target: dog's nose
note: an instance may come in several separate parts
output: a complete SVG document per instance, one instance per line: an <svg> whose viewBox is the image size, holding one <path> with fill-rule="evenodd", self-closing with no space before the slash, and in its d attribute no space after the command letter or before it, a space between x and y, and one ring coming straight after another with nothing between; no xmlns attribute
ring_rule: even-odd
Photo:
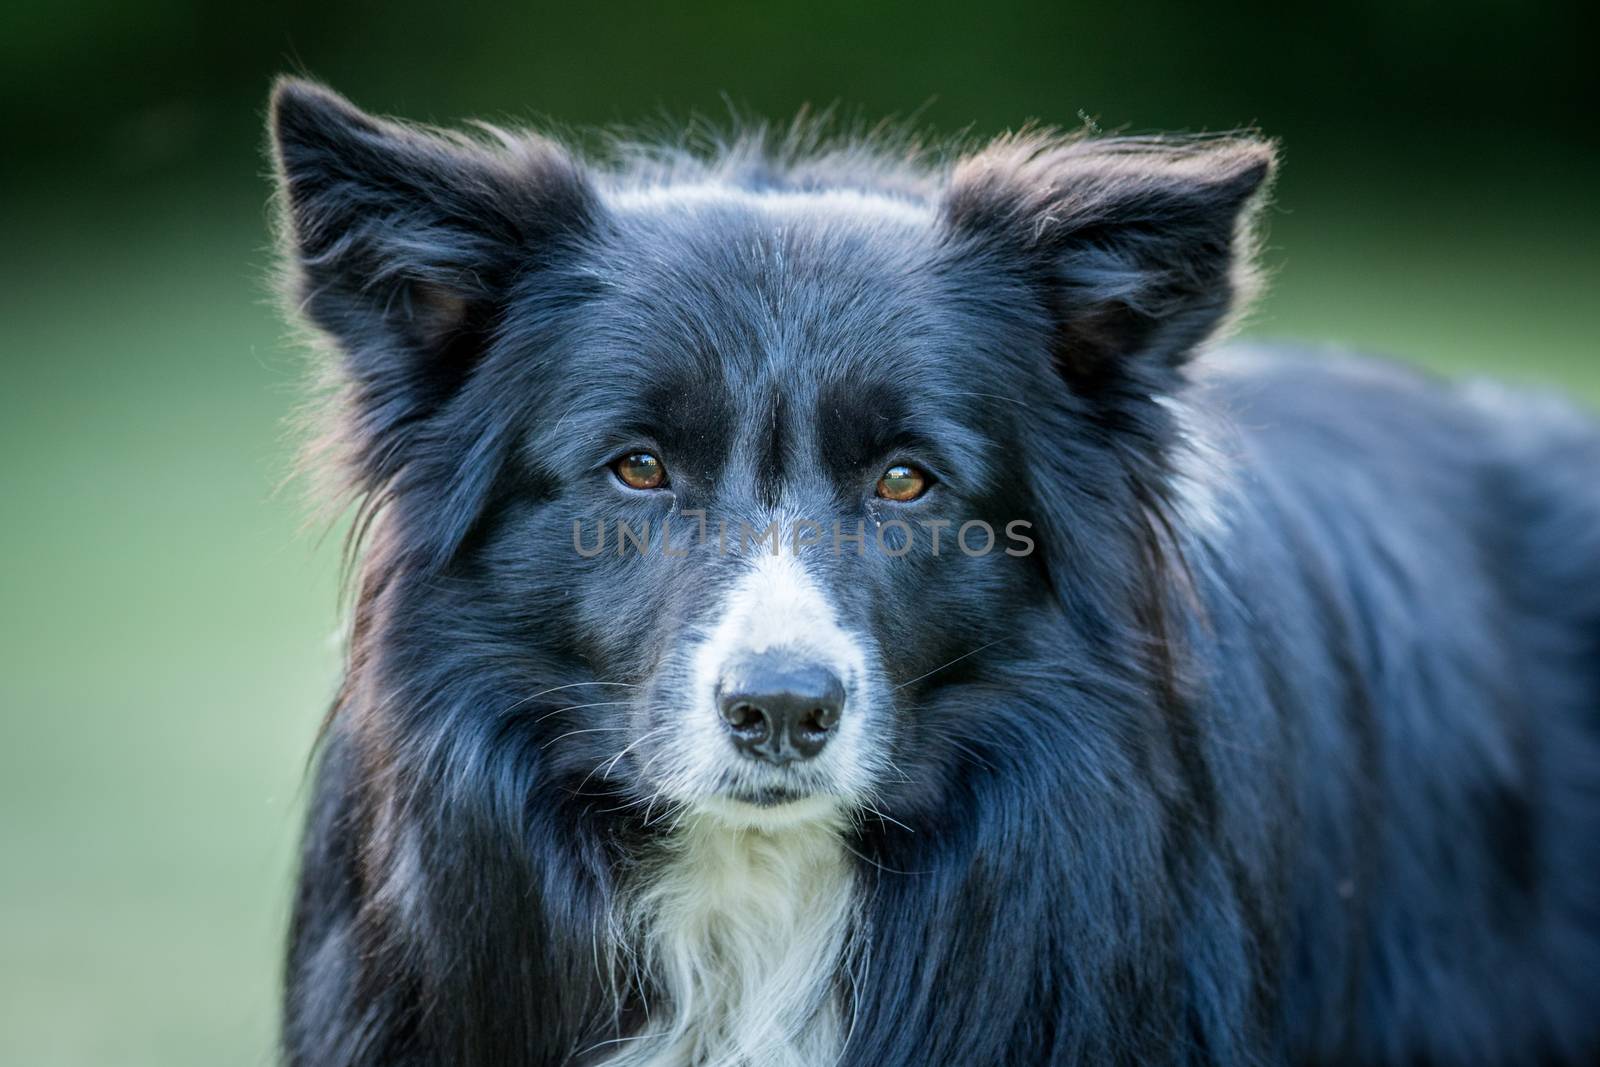
<svg viewBox="0 0 1600 1067"><path fill-rule="evenodd" d="M748 756L779 765L816 756L822 750L840 720L846 692L840 678L821 664L770 653L743 659L724 673L717 695L721 716L736 747Z"/></svg>

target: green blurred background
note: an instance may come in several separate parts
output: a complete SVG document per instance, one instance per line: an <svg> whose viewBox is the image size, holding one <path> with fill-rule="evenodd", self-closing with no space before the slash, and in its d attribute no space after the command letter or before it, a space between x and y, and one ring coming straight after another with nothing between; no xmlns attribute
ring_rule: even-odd
<svg viewBox="0 0 1600 1067"><path fill-rule="evenodd" d="M590 124L726 112L726 99L772 117L835 101L864 116L915 114L937 130L992 133L1029 119L1137 130L1259 127L1284 141L1286 162L1270 227L1274 287L1249 329L1256 335L1318 339L1394 353L1452 373L1487 371L1599 398L1600 263L1594 66L1576 5L1362 0L1319 15L1282 2L1222 10L1178 0L1113 4L704 5L693 11L629 4L503 7L282 2L256 10L193 0L78 3L8 0L0 25L0 334L4 363L0 422L0 1064L212 1065L271 1062L277 966L307 754L336 677L337 536L319 537L296 490L279 492L294 446L284 421L299 396L303 365L273 310L261 126L269 77L282 70L312 72L372 109L443 121L466 115Z"/></svg>

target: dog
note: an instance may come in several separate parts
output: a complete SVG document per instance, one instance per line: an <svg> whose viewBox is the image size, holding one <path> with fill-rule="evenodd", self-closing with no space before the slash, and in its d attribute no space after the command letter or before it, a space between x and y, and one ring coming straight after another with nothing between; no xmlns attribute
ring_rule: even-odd
<svg viewBox="0 0 1600 1067"><path fill-rule="evenodd" d="M282 1056L296 1067L351 1065L1418 1065L1593 1064L1600 1037L1600 428L1560 398L1443 381L1378 361L1217 342L1248 301L1275 146L1253 135L1147 139L1023 131L968 150L919 146L904 137L751 129L708 145L616 143L583 153L531 132L435 130L372 116L315 83L282 80L269 109L289 297L329 359L317 463L357 510L348 667L321 741L288 946Z"/></svg>

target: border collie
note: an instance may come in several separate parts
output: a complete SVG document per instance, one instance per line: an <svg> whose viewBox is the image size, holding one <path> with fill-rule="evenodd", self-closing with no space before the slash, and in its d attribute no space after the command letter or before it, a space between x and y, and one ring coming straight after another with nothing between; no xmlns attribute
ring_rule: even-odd
<svg viewBox="0 0 1600 1067"><path fill-rule="evenodd" d="M1251 290L1255 227L1274 147L1255 138L1104 138L1027 131L963 153L887 138L750 132L706 148L621 143L585 154L525 131L444 132L372 117L318 86L288 79L273 94L271 120L291 303L330 355L324 463L359 509L348 669L323 737L288 951L283 1054L290 1065L764 1065L1593 1064L1600 1047L1600 429L1560 401L1477 385L1448 385L1384 363L1211 344Z"/></svg>

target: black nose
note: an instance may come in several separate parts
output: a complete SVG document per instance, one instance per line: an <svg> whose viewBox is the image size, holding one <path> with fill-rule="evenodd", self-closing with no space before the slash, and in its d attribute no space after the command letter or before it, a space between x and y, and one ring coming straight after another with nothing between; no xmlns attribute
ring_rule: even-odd
<svg viewBox="0 0 1600 1067"><path fill-rule="evenodd" d="M748 756L776 764L812 758L820 752L838 724L845 698L844 685L834 673L821 665L787 656L768 653L744 659L725 672L717 693L720 712L735 745Z"/></svg>

